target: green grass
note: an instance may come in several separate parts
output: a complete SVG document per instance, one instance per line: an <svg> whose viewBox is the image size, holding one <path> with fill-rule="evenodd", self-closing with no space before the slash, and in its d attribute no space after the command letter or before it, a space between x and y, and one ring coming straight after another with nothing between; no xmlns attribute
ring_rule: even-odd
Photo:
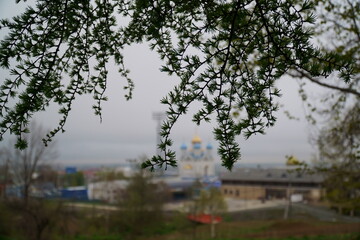
<svg viewBox="0 0 360 240"><path fill-rule="evenodd" d="M79 236L74 238L73 240L121 240L124 239L118 236L110 235L100 236L96 236L96 235L94 236Z"/></svg>
<svg viewBox="0 0 360 240"><path fill-rule="evenodd" d="M328 235L310 236L298 237L294 237L276 238L215 238L215 240L360 240L360 236L359 234L355 234L351 233L350 234L346 234ZM179 240L181 239L176 239Z"/></svg>
<svg viewBox="0 0 360 240"><path fill-rule="evenodd" d="M11 238L3 236L0 236L0 240L14 240Z"/></svg>

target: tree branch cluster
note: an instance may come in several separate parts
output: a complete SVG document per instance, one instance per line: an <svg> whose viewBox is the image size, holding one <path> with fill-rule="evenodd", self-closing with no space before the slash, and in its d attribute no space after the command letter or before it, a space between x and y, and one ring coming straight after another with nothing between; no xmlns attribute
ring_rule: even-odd
<svg viewBox="0 0 360 240"><path fill-rule="evenodd" d="M48 142L58 131L64 131L64 126L73 102L79 94L92 94L95 101L94 112L101 117L101 103L107 100L105 93L107 85L108 66L112 57L121 74L128 81L126 99L131 98L131 92L134 86L123 63L122 49L126 46L135 43L147 42L152 50L156 51L164 62L161 72L178 75L181 81L161 102L168 106L167 118L162 127L162 142L158 147L165 153L165 157L155 156L144 163L142 167L176 165L175 153L171 148L170 132L179 117L187 112L189 106L194 102L201 102L202 106L193 117L193 121L199 124L203 121L210 121L214 114L218 125L214 129L215 138L219 141L218 151L224 164L229 170L240 157L240 149L235 137L242 134L247 138L255 134L264 133L265 129L275 124L276 119L273 113L277 110L276 98L280 95L279 90L274 87L275 81L291 69L296 69L314 77L327 76L334 71L341 72L341 77L347 82L351 82L352 67L350 61L340 58L333 52L328 53L319 51L309 41L313 34L308 26L314 23L314 7L310 1L253 0L241 1L203 0L197 1L159 0L155 1L107 0L96 0L92 2L77 0L60 1L38 0L36 8L29 8L21 15L11 20L2 20L0 24L10 30L9 36L0 43L0 66L10 70L12 76L1 86L0 99L0 113L3 119L0 123L0 136L9 131L19 136L27 130L28 121L35 112L44 110L52 102L59 104L61 117L58 127L49 133L44 142ZM241 118L238 122L234 120L231 113L234 109L239 109ZM118 15L131 19L128 23L120 27ZM18 102L14 108L8 107L10 98L14 98ZM19 138L18 147L24 148L27 144ZM25 90L21 94L15 91L23 86ZM95 64L90 64L90 60L95 60ZM16 66L9 63L15 60Z"/></svg>

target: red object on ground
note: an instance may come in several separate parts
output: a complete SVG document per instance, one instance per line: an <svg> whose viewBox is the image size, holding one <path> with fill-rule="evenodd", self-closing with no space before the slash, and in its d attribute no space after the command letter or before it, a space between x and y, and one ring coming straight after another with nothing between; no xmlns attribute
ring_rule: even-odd
<svg viewBox="0 0 360 240"><path fill-rule="evenodd" d="M215 222L213 223L218 223L222 221L222 218L219 216L212 216L209 214L200 214L198 215L188 215L187 218L192 221L204 224L209 224L213 221Z"/></svg>

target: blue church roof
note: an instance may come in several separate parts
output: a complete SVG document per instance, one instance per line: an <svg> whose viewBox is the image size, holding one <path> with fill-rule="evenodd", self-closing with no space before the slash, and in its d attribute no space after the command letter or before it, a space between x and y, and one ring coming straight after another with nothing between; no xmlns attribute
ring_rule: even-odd
<svg viewBox="0 0 360 240"><path fill-rule="evenodd" d="M193 145L194 149L201 149L201 143L194 143Z"/></svg>

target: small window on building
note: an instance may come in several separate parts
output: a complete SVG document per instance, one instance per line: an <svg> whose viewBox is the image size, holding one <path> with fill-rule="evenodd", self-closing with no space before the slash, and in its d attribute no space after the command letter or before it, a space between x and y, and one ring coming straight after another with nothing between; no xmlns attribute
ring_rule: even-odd
<svg viewBox="0 0 360 240"><path fill-rule="evenodd" d="M224 189L224 194L227 194L228 190L227 192L227 189Z"/></svg>
<svg viewBox="0 0 360 240"><path fill-rule="evenodd" d="M239 190L236 190L235 195L238 196L239 196Z"/></svg>
<svg viewBox="0 0 360 240"><path fill-rule="evenodd" d="M282 178L286 178L287 176L286 172L285 174L284 172L281 176Z"/></svg>

